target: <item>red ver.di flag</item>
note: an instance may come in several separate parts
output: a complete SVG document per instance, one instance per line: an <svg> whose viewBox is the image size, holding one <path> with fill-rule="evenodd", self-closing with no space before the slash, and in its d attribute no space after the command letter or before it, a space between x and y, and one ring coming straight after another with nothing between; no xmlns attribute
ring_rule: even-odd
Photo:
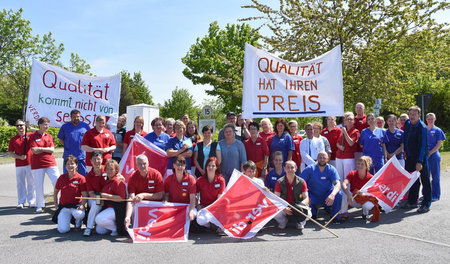
<svg viewBox="0 0 450 264"><path fill-rule="evenodd" d="M168 157L165 151L161 149L146 139L136 133L127 150L123 156L119 165L120 167L120 173L125 177L126 181L131 177L136 170L136 157L142 154L147 155L149 162L149 166L159 171L163 176L166 171L169 158Z"/></svg>
<svg viewBox="0 0 450 264"><path fill-rule="evenodd" d="M246 239L254 237L259 230L279 212L288 206L288 203L272 193L266 191L252 180L235 169L231 177L230 181L224 194L211 205L199 211L197 217L197 221L200 225L204 225L209 222L214 224L223 229L228 236L237 238Z"/></svg>
<svg viewBox="0 0 450 264"><path fill-rule="evenodd" d="M176 203L165 203L149 201L142 201L134 206L134 216L133 229L127 229L134 243L159 242L187 242L190 223L188 216L188 211L189 205Z"/></svg>
<svg viewBox="0 0 450 264"><path fill-rule="evenodd" d="M361 192L371 195L377 198L381 207L388 213L391 211L419 177L420 173L416 171L412 173L407 172L400 164L395 156L394 156L375 174L373 178L362 187Z"/></svg>

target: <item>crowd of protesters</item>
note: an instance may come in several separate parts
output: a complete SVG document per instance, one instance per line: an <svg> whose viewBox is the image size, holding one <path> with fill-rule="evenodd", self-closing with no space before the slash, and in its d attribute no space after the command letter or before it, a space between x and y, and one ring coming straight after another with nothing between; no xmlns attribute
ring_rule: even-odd
<svg viewBox="0 0 450 264"><path fill-rule="evenodd" d="M64 146L64 172L60 175L54 155L54 139L47 131L50 119L43 117L38 120L38 129L33 133L26 133L25 124L21 119L16 121L17 135L10 139L8 152L15 159L19 210L27 204L41 214L45 208L44 191L44 178L46 173L54 187L54 202L57 209L53 220L57 223L57 230L62 233L70 231L71 218L75 219L75 228L81 228L83 218L87 218L84 236L90 236L94 229L99 234L123 235L132 221L133 205L145 200L185 203L190 205L189 217L191 221L195 219L196 210L212 204L224 191L234 169L241 171L263 188L273 192L315 220L321 207L330 213L330 218L337 215L333 221L338 224L348 219L348 207L362 208L363 220L379 221L380 210L376 199L359 191L383 166L388 160L395 156L408 172L420 171L420 177L402 200L401 207L407 209L418 208L417 213L429 212L431 203L440 199L440 158L439 149L446 138L442 130L434 125L436 118L432 112L426 115L426 124L420 119L421 109L416 106L410 108L408 114L402 114L399 118L391 114L386 117L387 129L384 118L365 113L364 103L356 103L355 114L349 111L343 115L342 124L338 125L334 116L327 117L325 129L320 122L309 123L304 126L305 138L298 134L298 123L294 120L277 119L273 125L269 119L264 118L259 123L231 112L226 115L227 123L219 133L218 142L212 140L213 128L205 125L199 132L195 122L186 114L180 120L156 118L151 120L152 132L144 132L144 119L140 116L135 117L132 129L126 130L126 114L118 117L116 133L112 133L108 130L105 116L97 116L93 129L80 120L80 112L76 110L71 111L71 121L61 127L58 138ZM148 157L144 155L136 156L136 171L126 183L124 177L120 175L118 163L137 133L166 152L169 158L166 171L162 173L150 167ZM288 208L278 214L275 218L281 229L285 228L289 219L294 219L297 229L303 229L307 219ZM74 197L93 197L110 199L102 202ZM420 184L423 196L419 199ZM132 202L118 202L128 198Z"/></svg>

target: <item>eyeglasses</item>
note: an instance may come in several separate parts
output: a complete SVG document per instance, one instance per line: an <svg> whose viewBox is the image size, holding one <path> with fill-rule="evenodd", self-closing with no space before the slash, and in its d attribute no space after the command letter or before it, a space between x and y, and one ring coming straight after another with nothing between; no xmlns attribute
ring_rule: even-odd
<svg viewBox="0 0 450 264"><path fill-rule="evenodd" d="M25 125L23 124L17 124L16 127L23 127Z"/></svg>

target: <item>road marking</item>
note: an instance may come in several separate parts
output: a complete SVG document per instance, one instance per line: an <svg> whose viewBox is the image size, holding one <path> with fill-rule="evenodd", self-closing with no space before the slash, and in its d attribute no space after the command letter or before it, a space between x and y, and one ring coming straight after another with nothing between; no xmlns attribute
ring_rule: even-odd
<svg viewBox="0 0 450 264"><path fill-rule="evenodd" d="M404 235L392 233L382 231L374 230L366 228L357 227L357 229L373 232L378 233L394 236L405 238L427 243L441 246L448 247L450 248L450 245L438 242L431 241L418 238Z"/></svg>

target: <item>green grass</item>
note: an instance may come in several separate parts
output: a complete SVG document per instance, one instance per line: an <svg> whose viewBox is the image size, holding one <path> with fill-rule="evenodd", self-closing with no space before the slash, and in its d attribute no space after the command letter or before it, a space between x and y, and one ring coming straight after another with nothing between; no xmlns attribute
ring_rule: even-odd
<svg viewBox="0 0 450 264"><path fill-rule="evenodd" d="M441 152L441 170L442 172L449 171L450 169L450 151L448 152Z"/></svg>

